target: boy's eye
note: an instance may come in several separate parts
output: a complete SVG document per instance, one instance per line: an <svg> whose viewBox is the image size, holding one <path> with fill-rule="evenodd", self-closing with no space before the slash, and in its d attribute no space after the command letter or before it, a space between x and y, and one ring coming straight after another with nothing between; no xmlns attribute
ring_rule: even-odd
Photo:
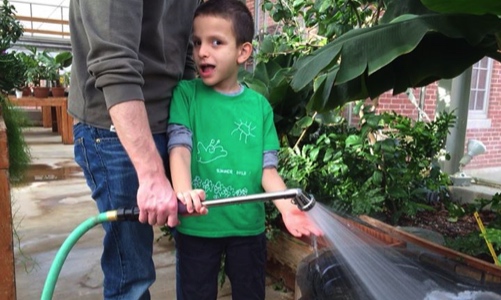
<svg viewBox="0 0 501 300"><path fill-rule="evenodd" d="M217 46L222 44L221 41L217 40L213 40L212 43L213 46Z"/></svg>
<svg viewBox="0 0 501 300"><path fill-rule="evenodd" d="M200 46L201 45L201 41L199 41L195 40L194 42L193 40L194 46Z"/></svg>

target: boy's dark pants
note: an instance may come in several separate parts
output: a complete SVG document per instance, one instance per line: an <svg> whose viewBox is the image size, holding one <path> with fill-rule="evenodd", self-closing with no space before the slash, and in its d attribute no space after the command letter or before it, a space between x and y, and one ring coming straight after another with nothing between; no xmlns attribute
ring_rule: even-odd
<svg viewBox="0 0 501 300"><path fill-rule="evenodd" d="M182 234L176 231L174 234L176 243L177 255L177 300L212 300L217 298L218 284L218 275L220 267L222 254L226 253L225 266L225 271L230 281L233 300L249 300L253 299L260 300L265 299L265 274L266 252L266 237L264 233L255 236L243 237L210 238L196 237Z"/></svg>

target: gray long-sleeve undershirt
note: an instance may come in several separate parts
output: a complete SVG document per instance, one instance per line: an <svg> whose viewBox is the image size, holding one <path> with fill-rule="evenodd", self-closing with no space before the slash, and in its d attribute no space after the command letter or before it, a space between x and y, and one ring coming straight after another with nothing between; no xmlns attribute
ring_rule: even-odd
<svg viewBox="0 0 501 300"><path fill-rule="evenodd" d="M168 147L169 153L172 148L180 146L185 147L191 152L192 150L192 132L186 127L182 125L178 124L169 124L167 130L168 138ZM264 151L263 156L263 168L278 168L278 151L274 150L269 151Z"/></svg>

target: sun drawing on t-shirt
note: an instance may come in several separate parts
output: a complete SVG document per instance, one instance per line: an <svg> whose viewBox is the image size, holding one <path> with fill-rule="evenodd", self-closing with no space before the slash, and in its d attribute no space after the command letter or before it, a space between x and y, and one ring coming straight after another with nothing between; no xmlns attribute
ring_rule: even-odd
<svg viewBox="0 0 501 300"><path fill-rule="evenodd" d="M239 122L235 122L237 128L234 129L231 133L232 136L235 133L239 133L239 139L241 142L243 138L246 144L247 142L248 137L254 137L256 136L252 133L256 128L256 126L252 126L252 122L243 122L241 119Z"/></svg>

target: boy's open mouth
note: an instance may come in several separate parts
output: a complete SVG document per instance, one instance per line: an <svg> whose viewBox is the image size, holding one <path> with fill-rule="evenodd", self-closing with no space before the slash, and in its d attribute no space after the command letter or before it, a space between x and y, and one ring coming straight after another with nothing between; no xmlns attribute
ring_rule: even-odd
<svg viewBox="0 0 501 300"><path fill-rule="evenodd" d="M215 68L215 66L210 64L200 64L199 67L199 71L201 74L202 75L209 75Z"/></svg>

